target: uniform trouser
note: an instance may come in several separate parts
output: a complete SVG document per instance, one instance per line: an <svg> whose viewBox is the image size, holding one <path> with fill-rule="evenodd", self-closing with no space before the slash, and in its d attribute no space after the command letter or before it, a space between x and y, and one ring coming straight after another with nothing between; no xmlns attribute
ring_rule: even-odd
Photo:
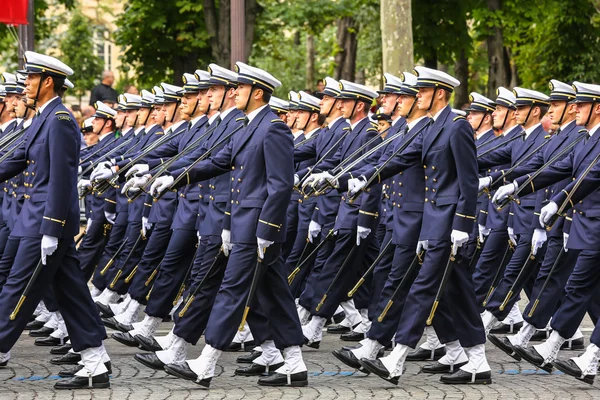
<svg viewBox="0 0 600 400"><path fill-rule="evenodd" d="M156 277L160 268L161 261L165 255L172 232L170 223L157 223L153 228L152 234L149 239L135 273L131 272L130 276L133 274L128 292L131 298L142 304L147 304L146 297L152 286L152 276ZM130 277L125 277L124 280L126 280Z"/></svg>
<svg viewBox="0 0 600 400"><path fill-rule="evenodd" d="M594 297L598 296L600 277L600 251L594 250L581 250L574 269L568 279L565 289L565 295L563 300L557 311L553 315L551 323L551 327L556 331L564 338L568 338L572 337L582 321L586 311L589 309Z"/></svg>
<svg viewBox="0 0 600 400"><path fill-rule="evenodd" d="M502 277L503 271L497 272L501 268L504 255L510 259L511 255L508 244L508 234L505 228L500 230L492 230L485 240L481 254L472 277L474 286L477 306L481 314L484 310L483 304L498 272Z"/></svg>
<svg viewBox="0 0 600 400"><path fill-rule="evenodd" d="M289 204L287 208L286 217L287 228L286 235L286 241L282 245L282 257L284 261L288 258L292 250L297 234L299 220L299 216L298 211L299 205L298 201L292 199Z"/></svg>
<svg viewBox="0 0 600 400"><path fill-rule="evenodd" d="M41 268L41 272L34 282L31 290L23 303L15 320L9 320L9 316L15 308L40 259L41 238L24 237L20 239L13 265L2 292L2 300L0 304L0 352L6 353L13 347L31 316L47 287L52 286L59 309L63 317L70 336L74 351L81 351L87 348L100 346L106 335L105 329L101 322L80 268L73 238L59 240L58 247L54 254L47 257L47 264Z"/></svg>
<svg viewBox="0 0 600 400"><path fill-rule="evenodd" d="M83 272L85 281L89 281L94 273L94 270L97 266L105 246L110 236L110 230L112 229L112 225L108 224L104 218L97 220L92 220L91 224L80 244L77 250L80 262L80 265Z"/></svg>
<svg viewBox="0 0 600 400"><path fill-rule="evenodd" d="M174 301L179 293L182 285L186 279L195 255L197 248L198 239L195 230L183 229L174 229L165 254L151 291L145 311L148 316L163 318L167 316L174 306Z"/></svg>
<svg viewBox="0 0 600 400"><path fill-rule="evenodd" d="M240 324L257 265L257 255L256 244L235 243L231 252L223 280L218 292L206 327L205 338L207 343L216 349L223 350L231 343ZM252 329L255 316L252 310L259 305L262 312L269 317L270 336L278 348L302 345L304 340L300 323L293 298L291 294L283 268L283 260L280 254L281 245L276 243L270 246L265 253L265 258L262 263L262 273L257 285L255 297L252 299L248 322Z"/></svg>
<svg viewBox="0 0 600 400"><path fill-rule="evenodd" d="M220 236L207 236L205 250L202 256L202 260L198 268L196 277L189 285L189 291L184 295L184 299L193 294L194 298L183 317L179 317L179 313L185 305L185 302L181 304L174 316L175 323L174 334L182 338L187 342L195 345L204 332L218 291L223 279L229 258L219 253L222 242ZM197 259L201 255L197 255ZM200 287L198 285L202 283Z"/></svg>
<svg viewBox="0 0 600 400"><path fill-rule="evenodd" d="M373 321L376 317L375 313L379 300L381 294L385 284L392 269L395 252L395 246L389 241L392 239L393 231L388 229L379 242L380 244L380 251L381 253L388 242L390 243L385 253L373 271L372 276L371 290L370 291L371 295L369 301L368 314L369 320Z"/></svg>
<svg viewBox="0 0 600 400"><path fill-rule="evenodd" d="M312 244L308 240L308 230L301 229L303 230L298 230L291 252L285 261L284 269L285 273L289 276L301 262L304 262L300 270L295 276L290 285L290 290L294 298L298 298L300 295L305 285L306 280L314 264L316 258L316 254L306 260L314 248L319 244L319 238L314 238Z"/></svg>
<svg viewBox="0 0 600 400"><path fill-rule="evenodd" d="M315 260L306 280L306 283L302 292L299 298L299 304L307 310L311 310L316 285L320 278L320 274L326 261L327 261L334 249L337 235L332 235L328 238L329 232L333 227L335 225L333 223L323 226L320 236L320 241L325 241L317 253ZM301 272L303 272L304 267L302 267Z"/></svg>
<svg viewBox="0 0 600 400"><path fill-rule="evenodd" d="M392 228L390 227L388 230L387 225L384 221L383 223L384 218L382 218L377 226L376 233L377 241L382 245L384 244L384 240L387 234Z"/></svg>
<svg viewBox="0 0 600 400"><path fill-rule="evenodd" d="M0 221L0 257L3 253L6 245L10 234L10 230L8 226L5 221Z"/></svg>
<svg viewBox="0 0 600 400"><path fill-rule="evenodd" d="M9 236L6 243L5 249L0 260L0 294L2 293L4 285L9 275L19 246L20 238L14 237Z"/></svg>
<svg viewBox="0 0 600 400"><path fill-rule="evenodd" d="M494 292L491 296L485 308L493 314L500 321L506 318L515 302L519 300L519 295L522 289L526 286L527 282L532 275L536 276L540 265L543 260L546 248L546 244L538 250L534 260L530 260L532 235L527 234L523 234L518 237L517 245L500 281ZM499 310L510 290L513 292L503 310ZM524 267L529 269L522 275L516 283L517 278ZM530 295L531 285L526 292Z"/></svg>
<svg viewBox="0 0 600 400"><path fill-rule="evenodd" d="M360 246L356 246L356 229L340 229L336 237L335 246L332 253L325 263L315 284L312 305L310 309L311 314L319 316L328 319L332 317L340 303L346 300L348 292L356 282L360 273L364 271L364 260L370 241L376 241L375 235L369 235L366 239L362 240ZM321 302L324 295L328 295L319 310L316 309ZM337 279L331 288L329 287L337 276ZM361 308L356 303L354 298L356 307ZM364 307L369 306L366 303Z"/></svg>
<svg viewBox="0 0 600 400"><path fill-rule="evenodd" d="M468 263L464 257L466 250L461 248L456 256L457 261L449 276L445 291L436 312L433 322L433 326L443 344L458 339L463 347L471 347L485 343L486 339L481 318L475 303L475 295L471 275L468 268ZM423 264L407 295L401 317L396 332L395 343L406 345L412 348L416 347L421 338L451 253L451 244L449 240L440 241L434 240L429 240L427 252L425 252Z"/></svg>
<svg viewBox="0 0 600 400"><path fill-rule="evenodd" d="M116 292L120 295L126 294L132 282L125 283L125 278L129 276L141 259L148 241L151 236L152 230L148 231L146 238L142 234L141 226L141 222L129 222L125 236L127 241L122 251L117 258L113 266L108 272L107 282L110 289Z"/></svg>
<svg viewBox="0 0 600 400"><path fill-rule="evenodd" d="M568 279L574 268L580 251L572 249L565 252L563 250L563 237L548 237L546 255L535 280L531 298L524 311L523 316L526 321L538 329L542 329L546 327L548 322L558 307L565 294L564 290ZM540 291L546 280L552 268L555 268L546 287L542 293ZM529 315L536 299L539 293L539 301L531 318Z"/></svg>
<svg viewBox="0 0 600 400"><path fill-rule="evenodd" d="M361 246L366 245L367 247L363 254L362 263L360 259L356 261L360 263L357 273L354 278L350 283L350 286L346 292L346 294L365 273L370 266L375 262L380 250L380 243L375 235L368 235L370 236L361 241ZM368 309L370 305L373 276L374 275L370 274L366 276L364 284L357 291L352 298L355 306L358 310ZM348 301L350 298L346 296Z"/></svg>
<svg viewBox="0 0 600 400"><path fill-rule="evenodd" d="M114 260L113 257L121 245L124 239L128 224L127 220L128 218L128 211L122 211L117 213L115 222L111 230L111 234L98 263L98 266L95 271L92 281L93 285L98 289L102 290L106 288L108 272L103 275L100 273L108 263L114 264Z"/></svg>
<svg viewBox="0 0 600 400"><path fill-rule="evenodd" d="M202 236L198 243L198 248L195 255L192 268L189 279L190 285L194 283L199 277L201 272L202 266L204 259L204 255L207 250L207 246L209 241L209 238L214 235L207 236ZM189 286L185 293L186 297L189 290ZM220 243L222 243L219 235L218 234Z"/></svg>
<svg viewBox="0 0 600 400"><path fill-rule="evenodd" d="M371 329L366 333L368 338L375 340L384 345L389 345L395 332L402 314L405 299L419 271L419 265L416 265L411 274L407 276L402 286L394 296L394 293L403 279L416 256L415 251L417 246L395 245L392 247L393 259L390 265L392 266L382 288L378 291L373 290L373 298L377 298L373 311L369 310L369 317L372 321ZM386 314L385 318L379 323L378 318L382 313L391 299L393 302ZM373 280L377 280L376 275Z"/></svg>

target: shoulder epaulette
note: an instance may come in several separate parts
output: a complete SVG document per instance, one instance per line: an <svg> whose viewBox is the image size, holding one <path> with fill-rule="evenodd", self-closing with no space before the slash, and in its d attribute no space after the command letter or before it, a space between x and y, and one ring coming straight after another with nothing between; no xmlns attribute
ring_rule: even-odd
<svg viewBox="0 0 600 400"><path fill-rule="evenodd" d="M350 130L350 127L344 127L343 130Z"/></svg>
<svg viewBox="0 0 600 400"><path fill-rule="evenodd" d="M460 119L466 119L465 117L461 116L457 116L452 120L455 121L456 121Z"/></svg>
<svg viewBox="0 0 600 400"><path fill-rule="evenodd" d="M236 118L237 123L238 122L246 120L245 119L245 117L239 117L241 118Z"/></svg>
<svg viewBox="0 0 600 400"><path fill-rule="evenodd" d="M580 133L586 133L588 132L587 129L583 128L584 129L581 129L577 132Z"/></svg>
<svg viewBox="0 0 600 400"><path fill-rule="evenodd" d="M57 120L62 120L71 121L71 117L68 111L58 111L54 114L57 116Z"/></svg>
<svg viewBox="0 0 600 400"><path fill-rule="evenodd" d="M376 128L372 127L369 128L368 127L366 131L378 131Z"/></svg>
<svg viewBox="0 0 600 400"><path fill-rule="evenodd" d="M271 123L274 123L278 122L285 123L280 119L279 118L271 120Z"/></svg>
<svg viewBox="0 0 600 400"><path fill-rule="evenodd" d="M375 123L374 122L370 122L370 124L371 126L376 128L377 127L379 126Z"/></svg>
<svg viewBox="0 0 600 400"><path fill-rule="evenodd" d="M552 137L551 135L546 135L545 134L544 139L548 139Z"/></svg>
<svg viewBox="0 0 600 400"><path fill-rule="evenodd" d="M156 134L159 135L164 135L164 131L157 131Z"/></svg>
<svg viewBox="0 0 600 400"><path fill-rule="evenodd" d="M65 111L58 111L54 114L56 115L63 114L69 115L69 112Z"/></svg>

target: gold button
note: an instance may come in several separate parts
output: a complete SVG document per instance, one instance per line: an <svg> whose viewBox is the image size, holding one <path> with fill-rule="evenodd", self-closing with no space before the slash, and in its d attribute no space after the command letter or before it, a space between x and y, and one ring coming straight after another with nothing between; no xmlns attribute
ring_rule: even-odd
<svg viewBox="0 0 600 400"><path fill-rule="evenodd" d="M238 193L240 193L240 189L236 189Z"/></svg>
<svg viewBox="0 0 600 400"><path fill-rule="evenodd" d="M425 180L428 180L428 176L425 176Z"/></svg>
<svg viewBox="0 0 600 400"><path fill-rule="evenodd" d="M400 208L401 208L401 204L398 204L397 207Z"/></svg>
<svg viewBox="0 0 600 400"><path fill-rule="evenodd" d="M433 200L430 202L433 204L435 204L435 201Z"/></svg>
<svg viewBox="0 0 600 400"><path fill-rule="evenodd" d="M429 191L429 188L427 187L425 187L425 191Z"/></svg>
<svg viewBox="0 0 600 400"><path fill-rule="evenodd" d="M402 193L399 193L398 196L401 197L402 197Z"/></svg>
<svg viewBox="0 0 600 400"><path fill-rule="evenodd" d="M243 170L244 168L243 164L241 167L240 165L240 169Z"/></svg>
<svg viewBox="0 0 600 400"><path fill-rule="evenodd" d="M435 178L434 177L433 182L437 182L437 179Z"/></svg>
<svg viewBox="0 0 600 400"><path fill-rule="evenodd" d="M234 191L233 187L231 190L232 194Z"/></svg>
<svg viewBox="0 0 600 400"><path fill-rule="evenodd" d="M423 165L423 168L426 169L428 167L425 165Z"/></svg>
<svg viewBox="0 0 600 400"><path fill-rule="evenodd" d="M437 168L434 166L432 166L432 170L435 170Z"/></svg>
<svg viewBox="0 0 600 400"><path fill-rule="evenodd" d="M242 182L242 179L240 178L238 178L238 182Z"/></svg>
<svg viewBox="0 0 600 400"><path fill-rule="evenodd" d="M428 202L429 201L428 198L425 198L425 202Z"/></svg>
<svg viewBox="0 0 600 400"><path fill-rule="evenodd" d="M236 206L238 204L240 203L237 201L235 201Z"/></svg>
<svg viewBox="0 0 600 400"><path fill-rule="evenodd" d="M231 204L235 203L233 202L235 201L231 200Z"/></svg>
<svg viewBox="0 0 600 400"><path fill-rule="evenodd" d="M35 172L31 172L31 175L34 176L35 176Z"/></svg>
<svg viewBox="0 0 600 400"><path fill-rule="evenodd" d="M400 173L399 171L399 175L402 175L403 174L402 170Z"/></svg>
<svg viewBox="0 0 600 400"><path fill-rule="evenodd" d="M433 190L432 188L432 192L436 192L436 191L435 187Z"/></svg>
<svg viewBox="0 0 600 400"><path fill-rule="evenodd" d="M233 178L232 176L231 181L234 181L234 177Z"/></svg>
<svg viewBox="0 0 600 400"><path fill-rule="evenodd" d="M28 160L25 162L29 165L30 164L30 160Z"/></svg>
<svg viewBox="0 0 600 400"><path fill-rule="evenodd" d="M232 170L235 170L235 166L232 166Z"/></svg>

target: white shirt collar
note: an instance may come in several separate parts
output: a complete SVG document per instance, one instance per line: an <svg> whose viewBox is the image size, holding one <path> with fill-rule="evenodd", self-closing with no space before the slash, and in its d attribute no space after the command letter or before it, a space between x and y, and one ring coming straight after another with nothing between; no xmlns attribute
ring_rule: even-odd
<svg viewBox="0 0 600 400"><path fill-rule="evenodd" d="M221 117L222 120L226 118L226 116L234 110L236 109L235 105L234 107L231 107L226 110L225 110L220 113Z"/></svg>
<svg viewBox="0 0 600 400"><path fill-rule="evenodd" d="M267 104L264 105L247 114L248 121L248 125L265 107L267 107Z"/></svg>
<svg viewBox="0 0 600 400"><path fill-rule="evenodd" d="M366 117L362 119L361 119L355 123L351 125L351 130L355 130L353 129L362 121L366 118L370 118L368 116Z"/></svg>
<svg viewBox="0 0 600 400"><path fill-rule="evenodd" d="M390 125L394 126L403 118L400 116L398 116L398 117L392 120L392 124Z"/></svg>
<svg viewBox="0 0 600 400"><path fill-rule="evenodd" d="M328 127L331 129L336 122L342 118L342 116L340 116L334 119L334 120L327 124L327 128Z"/></svg>
<svg viewBox="0 0 600 400"><path fill-rule="evenodd" d="M113 134L112 130L111 132L109 132L103 135L99 136L99 142L103 140L105 137L109 137L108 136Z"/></svg>
<svg viewBox="0 0 600 400"><path fill-rule="evenodd" d="M427 117L428 116L423 116L414 120L409 123L408 124L408 129L409 131L413 129L419 121L423 120L422 119Z"/></svg>
<svg viewBox="0 0 600 400"><path fill-rule="evenodd" d="M158 126L156 125L158 124L154 123L152 124L144 129L146 129L146 131L150 131L154 126Z"/></svg>
<svg viewBox="0 0 600 400"><path fill-rule="evenodd" d="M57 98L59 97L57 96L56 96L50 100L43 105L38 108L39 115L40 115L47 106L49 104Z"/></svg>
<svg viewBox="0 0 600 400"><path fill-rule="evenodd" d="M560 126L560 130L563 131L569 124L574 123L575 123L575 120L574 120L567 122Z"/></svg>
<svg viewBox="0 0 600 400"><path fill-rule="evenodd" d="M304 131L300 130L298 131L294 133L294 131L292 134L295 141L298 137L299 137L303 135Z"/></svg>
<svg viewBox="0 0 600 400"><path fill-rule="evenodd" d="M23 128L27 128L31 125L32 121L31 117L30 119L26 120L23 124Z"/></svg>
<svg viewBox="0 0 600 400"><path fill-rule="evenodd" d="M594 126L594 127L589 130L589 134L591 138L592 137L600 127L600 123L598 123L598 124Z"/></svg>
<svg viewBox="0 0 600 400"><path fill-rule="evenodd" d="M530 134L539 126L542 124L540 123L537 124L525 130L525 139L527 139Z"/></svg>
<svg viewBox="0 0 600 400"><path fill-rule="evenodd" d="M182 124L186 122L185 120L181 120L171 126L169 129L170 129L170 132L175 132Z"/></svg>
<svg viewBox="0 0 600 400"><path fill-rule="evenodd" d="M216 113L212 116L210 117L208 121L209 125L213 123L220 114L218 111L217 113Z"/></svg>
<svg viewBox="0 0 600 400"><path fill-rule="evenodd" d="M502 135L502 136L506 136L511 132L520 126L517 124L516 124L509 128L510 129L503 130Z"/></svg>
<svg viewBox="0 0 600 400"><path fill-rule="evenodd" d="M193 118L190 122L191 122L190 126L193 127L195 126L197 122L198 122L203 118L207 116L204 114L198 117Z"/></svg>
<svg viewBox="0 0 600 400"><path fill-rule="evenodd" d="M489 130L484 131L481 133L476 133L475 139L477 140L486 134L491 130L493 129L489 129Z"/></svg>
<svg viewBox="0 0 600 400"><path fill-rule="evenodd" d="M433 120L436 121L440 114L448 107L450 106L446 106L441 109L433 116Z"/></svg>
<svg viewBox="0 0 600 400"><path fill-rule="evenodd" d="M7 128L14 120L15 119L12 119L8 121L2 125L0 125L0 132L4 132Z"/></svg>
<svg viewBox="0 0 600 400"><path fill-rule="evenodd" d="M141 127L139 127L134 130L134 134L137 136L144 128L142 125Z"/></svg>
<svg viewBox="0 0 600 400"><path fill-rule="evenodd" d="M305 138L307 139L311 137L319 128L317 128L305 134Z"/></svg>

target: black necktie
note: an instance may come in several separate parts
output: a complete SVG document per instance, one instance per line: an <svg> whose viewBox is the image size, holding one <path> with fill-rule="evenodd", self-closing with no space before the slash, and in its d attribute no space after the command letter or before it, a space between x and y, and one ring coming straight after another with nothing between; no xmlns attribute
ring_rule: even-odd
<svg viewBox="0 0 600 400"><path fill-rule="evenodd" d="M217 116L217 117L214 122L213 120L213 125L215 128L218 127L221 122L222 121L220 116Z"/></svg>
<svg viewBox="0 0 600 400"><path fill-rule="evenodd" d="M245 128L249 123L249 118L246 116L244 119L243 125L244 125Z"/></svg>

